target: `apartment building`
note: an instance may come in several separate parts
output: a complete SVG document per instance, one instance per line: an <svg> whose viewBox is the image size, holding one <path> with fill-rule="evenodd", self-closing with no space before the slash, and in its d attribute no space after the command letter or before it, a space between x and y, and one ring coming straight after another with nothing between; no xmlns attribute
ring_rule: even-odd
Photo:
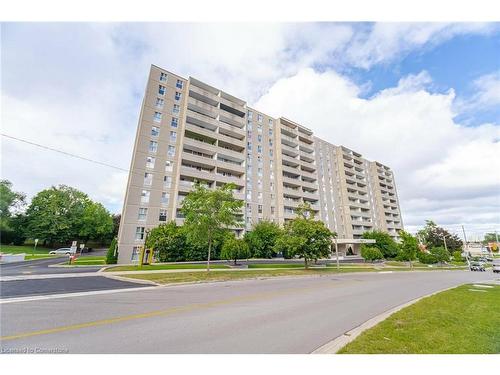
<svg viewBox="0 0 500 375"><path fill-rule="evenodd" d="M376 228L387 231L396 237L402 226L398 200L392 171L381 163L368 161L359 154L342 146L335 146L314 136L310 129L284 117L274 118L248 106L245 101L191 77L187 79L152 65L141 109L118 237L119 263L130 263L138 260L139 250L144 241L147 230L174 219L181 226L184 220L179 207L197 180L212 189L230 182L235 184L235 197L245 202L240 219L245 222L244 228L232 228L239 237L260 220L271 220L281 224L294 218L297 207L304 202L310 203L315 215L343 239L357 241L364 231Z"/></svg>

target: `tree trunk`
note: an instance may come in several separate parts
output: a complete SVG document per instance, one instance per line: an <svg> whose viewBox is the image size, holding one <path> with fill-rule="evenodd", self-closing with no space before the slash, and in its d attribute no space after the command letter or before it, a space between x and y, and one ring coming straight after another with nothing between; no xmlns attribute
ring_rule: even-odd
<svg viewBox="0 0 500 375"><path fill-rule="evenodd" d="M307 258L304 258L305 264L305 269L308 269L308 262Z"/></svg>
<svg viewBox="0 0 500 375"><path fill-rule="evenodd" d="M211 271L210 270L210 265L211 249L212 243L211 236L209 236L208 246L209 244L208 250L207 267L207 272Z"/></svg>
<svg viewBox="0 0 500 375"><path fill-rule="evenodd" d="M237 263L237 259L234 259L234 264L236 267Z"/></svg>

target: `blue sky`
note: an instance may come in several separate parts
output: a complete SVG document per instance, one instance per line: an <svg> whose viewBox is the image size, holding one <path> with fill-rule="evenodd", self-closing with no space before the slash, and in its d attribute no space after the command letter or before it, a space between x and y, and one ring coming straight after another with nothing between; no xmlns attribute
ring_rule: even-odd
<svg viewBox="0 0 500 375"><path fill-rule="evenodd" d="M276 116L282 115L301 122L332 143L345 145L392 167L396 175L405 226L415 230L428 218L453 229L464 223L478 233L500 227L500 180L490 171L499 170L500 80L500 24L370 23L231 24L115 23L3 23L2 28L2 124L5 133L122 167L128 168L143 93L150 64L156 64L186 77L190 75L248 100L249 104ZM31 195L51 185L68 184L84 191L114 212L120 212L126 184L126 173L2 139L2 176L12 181L16 189Z"/></svg>

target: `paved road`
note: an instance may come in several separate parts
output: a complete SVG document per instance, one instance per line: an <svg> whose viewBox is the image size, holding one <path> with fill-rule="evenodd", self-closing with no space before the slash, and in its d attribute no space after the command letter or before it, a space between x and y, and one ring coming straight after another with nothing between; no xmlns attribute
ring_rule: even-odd
<svg viewBox="0 0 500 375"><path fill-rule="evenodd" d="M0 264L0 276L36 275L45 274L72 273L90 272L99 270L103 266L97 266L93 267L89 266L83 267L63 268L59 267L49 267L49 265L54 265L66 261L67 257L58 257L54 258L50 258L21 262Z"/></svg>
<svg viewBox="0 0 500 375"><path fill-rule="evenodd" d="M282 278L164 287L151 287L123 292L1 304L1 344L3 352L23 348L38 350L56 349L72 353L308 353L376 315L405 302L429 293L466 282L494 279L493 274L462 271L432 271L426 272L375 273L325 275L320 277Z"/></svg>

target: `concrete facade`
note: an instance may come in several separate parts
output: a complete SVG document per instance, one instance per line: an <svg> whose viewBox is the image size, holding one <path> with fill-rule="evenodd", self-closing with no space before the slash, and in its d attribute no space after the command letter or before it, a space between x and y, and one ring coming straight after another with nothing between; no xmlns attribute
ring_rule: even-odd
<svg viewBox="0 0 500 375"><path fill-rule="evenodd" d="M180 210L182 201L192 188L194 181L200 181L212 188L231 182L236 185L235 197L246 202L241 214L246 226L233 229L240 236L260 220L271 220L281 224L294 218L296 209L302 202L308 202L317 216L342 238L359 239L364 231L374 229L385 230L397 238L397 230L403 228L392 170L380 163L367 161L359 154L345 147L333 145L314 136L309 128L285 118L274 118L248 106L245 101L191 77L187 79L152 65L140 114L118 237L119 263L137 262L139 248L144 242L146 231L172 219L181 225L183 220Z"/></svg>

